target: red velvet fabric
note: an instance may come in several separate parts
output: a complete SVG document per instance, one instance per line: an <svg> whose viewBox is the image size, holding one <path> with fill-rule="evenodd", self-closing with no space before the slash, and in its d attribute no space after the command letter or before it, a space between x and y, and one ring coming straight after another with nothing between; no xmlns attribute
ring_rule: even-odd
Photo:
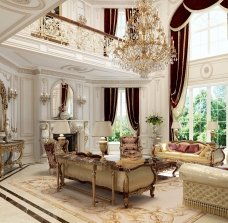
<svg viewBox="0 0 228 223"><path fill-rule="evenodd" d="M189 145L187 144L178 144L176 151L180 152L184 152L182 153L186 152L186 151L189 147Z"/></svg>
<svg viewBox="0 0 228 223"><path fill-rule="evenodd" d="M139 124L139 88L126 88L126 99L128 115L130 123L132 127L136 132L137 130L137 135L141 134L140 133Z"/></svg>
<svg viewBox="0 0 228 223"><path fill-rule="evenodd" d="M178 104L181 97L182 90L183 90L186 73L187 56L188 52L188 47L189 25L187 24L184 28L177 32L171 31L171 36L173 37L175 48L177 52L178 61L171 65L170 80L171 78L170 85L170 99L172 107L175 108Z"/></svg>
<svg viewBox="0 0 228 223"><path fill-rule="evenodd" d="M195 153L199 151L200 150L199 145L200 144L190 144L186 151L184 152L189 153Z"/></svg>
<svg viewBox="0 0 228 223"><path fill-rule="evenodd" d="M104 32L109 34L111 35L115 35L117 22L118 14L118 9L110 8L105 8L104 11Z"/></svg>
<svg viewBox="0 0 228 223"><path fill-rule="evenodd" d="M184 7L183 2L177 9L174 14L170 23L170 27L173 28L177 28L179 27L190 17L191 13L192 12L190 12Z"/></svg>
<svg viewBox="0 0 228 223"><path fill-rule="evenodd" d="M190 9L193 10L201 10L209 7L213 5L218 3L220 1L218 0L200 0L202 1L196 0L185 0L183 1L185 6Z"/></svg>
<svg viewBox="0 0 228 223"><path fill-rule="evenodd" d="M177 144L175 143L169 143L168 145L169 149L173 150L177 150Z"/></svg>
<svg viewBox="0 0 228 223"><path fill-rule="evenodd" d="M66 105L68 93L68 84L61 84L62 88L62 96L61 100L62 106L61 104L62 110L63 112L64 110L64 108Z"/></svg>
<svg viewBox="0 0 228 223"><path fill-rule="evenodd" d="M228 0L223 0L220 4L225 8L227 8L228 10Z"/></svg>
<svg viewBox="0 0 228 223"><path fill-rule="evenodd" d="M111 124L113 124L115 117L117 104L118 94L118 88L104 88L104 116L105 121L111 121Z"/></svg>

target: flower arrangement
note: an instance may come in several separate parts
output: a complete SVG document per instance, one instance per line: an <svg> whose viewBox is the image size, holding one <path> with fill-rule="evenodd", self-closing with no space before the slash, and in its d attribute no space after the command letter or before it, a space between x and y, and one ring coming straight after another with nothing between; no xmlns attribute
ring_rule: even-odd
<svg viewBox="0 0 228 223"><path fill-rule="evenodd" d="M150 116L146 117L146 123L148 123L156 126L157 124L157 126L163 123L163 117L162 117L158 115L148 115Z"/></svg>

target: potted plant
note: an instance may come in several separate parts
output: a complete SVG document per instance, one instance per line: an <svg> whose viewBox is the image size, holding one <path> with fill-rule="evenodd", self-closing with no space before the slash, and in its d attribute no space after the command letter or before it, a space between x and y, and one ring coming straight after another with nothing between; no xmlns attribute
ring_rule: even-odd
<svg viewBox="0 0 228 223"><path fill-rule="evenodd" d="M157 130L158 126L162 124L163 122L163 117L162 117L158 115L150 115L146 117L146 123L151 124L153 129L153 135L156 136L157 136Z"/></svg>

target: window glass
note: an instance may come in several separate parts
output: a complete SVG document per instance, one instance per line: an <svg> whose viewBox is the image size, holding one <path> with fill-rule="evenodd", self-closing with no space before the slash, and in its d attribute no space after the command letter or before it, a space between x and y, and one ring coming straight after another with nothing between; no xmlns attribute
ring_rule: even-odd
<svg viewBox="0 0 228 223"><path fill-rule="evenodd" d="M126 24L126 18L125 9L118 9L118 17L116 31L116 36L120 38L123 38L124 34L125 36Z"/></svg>
<svg viewBox="0 0 228 223"><path fill-rule="evenodd" d="M190 48L189 46L190 52L190 60L193 60L213 56L224 54L228 52L228 41L227 34L228 36L227 13L222 8L218 6L213 8L209 11L204 11L194 12L191 18L190 23Z"/></svg>
<svg viewBox="0 0 228 223"><path fill-rule="evenodd" d="M181 129L179 131L179 140L185 140L189 139L189 90L187 90L186 98L184 107L181 115L179 119L179 123L181 124Z"/></svg>
<svg viewBox="0 0 228 223"><path fill-rule="evenodd" d="M211 87L211 120L213 121L217 121L219 126L219 128L216 133L215 138L215 142L219 145L226 145L226 87L224 86L215 86Z"/></svg>
<svg viewBox="0 0 228 223"><path fill-rule="evenodd" d="M205 87L201 87L203 88L193 88L193 140L198 141L206 141L206 130L207 106L207 92Z"/></svg>
<svg viewBox="0 0 228 223"><path fill-rule="evenodd" d="M131 127L128 117L126 101L126 94L125 89L118 89L118 95L117 108L116 115L114 123L112 127L113 129L113 133L112 137L109 138L109 141L119 142L121 136L125 136L134 135L134 131Z"/></svg>

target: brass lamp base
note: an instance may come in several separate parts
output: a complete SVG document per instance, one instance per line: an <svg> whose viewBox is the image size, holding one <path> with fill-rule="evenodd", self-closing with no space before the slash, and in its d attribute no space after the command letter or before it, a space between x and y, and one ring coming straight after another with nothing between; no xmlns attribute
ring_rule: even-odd
<svg viewBox="0 0 228 223"><path fill-rule="evenodd" d="M104 141L99 141L99 144L100 150L102 154L102 158L100 159L105 160L104 156L108 149L108 143L105 139Z"/></svg>

